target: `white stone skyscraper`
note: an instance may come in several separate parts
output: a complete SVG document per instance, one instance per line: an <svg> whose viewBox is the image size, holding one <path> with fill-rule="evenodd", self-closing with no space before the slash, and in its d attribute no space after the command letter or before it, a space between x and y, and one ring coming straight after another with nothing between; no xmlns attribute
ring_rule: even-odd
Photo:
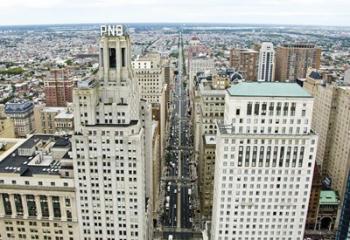
<svg viewBox="0 0 350 240"><path fill-rule="evenodd" d="M317 144L317 137L311 130L311 123L313 104L313 98L302 88L298 85L293 83L244 82L232 86L228 90L225 100L224 123L218 123L218 131L216 143L216 154L213 201L211 239L219 240L232 239L241 240L245 239L254 240L302 240L303 238L313 174Z"/></svg>
<svg viewBox="0 0 350 240"><path fill-rule="evenodd" d="M275 62L275 53L272 42L263 42L261 45L259 56L258 71L258 81L267 81L269 82L274 81L274 74L275 68L274 70L275 65L274 60Z"/></svg>
<svg viewBox="0 0 350 240"><path fill-rule="evenodd" d="M86 240L139 240L148 239L148 227L147 223L149 214L146 189L146 173L145 134L144 126L146 121L142 117L149 114L143 114L144 107L141 107L137 80L134 79L131 64L131 49L130 38L122 25L115 26L102 26L100 44L100 67L95 79L88 79L78 82L73 94L75 129L75 134L72 140L75 177L78 203L77 205L81 239Z"/></svg>

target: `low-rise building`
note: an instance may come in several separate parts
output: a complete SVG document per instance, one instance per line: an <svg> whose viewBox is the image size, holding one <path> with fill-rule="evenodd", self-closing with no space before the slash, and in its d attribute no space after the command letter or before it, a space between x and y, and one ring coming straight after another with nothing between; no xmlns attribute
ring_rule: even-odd
<svg viewBox="0 0 350 240"><path fill-rule="evenodd" d="M79 235L76 206L76 199L73 175L73 164L70 156L71 144L68 138L51 135L32 135L27 140L22 140L0 155L0 240L21 239L55 239L72 240L79 239ZM3 142L8 145L9 140L5 139Z"/></svg>
<svg viewBox="0 0 350 240"><path fill-rule="evenodd" d="M34 105L31 101L18 99L15 99L10 101L5 104L5 111L6 115L12 119L14 124L15 133L16 137L25 137L28 135L26 134L31 134L34 130L34 113L33 111Z"/></svg>

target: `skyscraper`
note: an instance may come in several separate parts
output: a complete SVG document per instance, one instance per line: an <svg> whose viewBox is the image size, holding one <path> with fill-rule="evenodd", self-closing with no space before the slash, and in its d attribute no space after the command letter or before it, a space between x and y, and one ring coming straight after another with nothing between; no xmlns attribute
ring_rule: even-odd
<svg viewBox="0 0 350 240"><path fill-rule="evenodd" d="M72 141L75 176L78 199L78 215L82 239L117 240L136 240L148 239L147 234L148 229L147 220L149 213L149 196L146 192L146 177L145 130L142 126L146 123L141 117L150 114L144 114L145 107L141 108L138 86L137 82L134 78L131 66L131 45L129 36L123 25L101 27L100 52L100 62L99 71L96 77L80 81L73 93L75 134Z"/></svg>
<svg viewBox="0 0 350 240"><path fill-rule="evenodd" d="M305 78L307 71L309 67L319 69L320 67L321 49L317 47L313 44L305 43L301 43L299 44L286 44L277 47L276 52L276 62L275 79L280 81L291 80L295 80L299 78Z"/></svg>
<svg viewBox="0 0 350 240"><path fill-rule="evenodd" d="M350 140L348 131L350 126L350 112L349 105L350 87L349 85L327 79L327 72L316 71L315 69L310 69L307 77L304 83L304 87L315 99L315 103L313 113L312 127L319 137L319 146L317 151L316 160L321 166L323 177L327 177L330 181L332 189L338 191L340 199L344 199L348 173L350 168L349 153L350 152L349 141Z"/></svg>
<svg viewBox="0 0 350 240"><path fill-rule="evenodd" d="M242 73L245 80L256 81L257 79L257 64L258 52L254 50L250 49L237 49L235 48L230 50L230 66L234 68L241 73Z"/></svg>
<svg viewBox="0 0 350 240"><path fill-rule="evenodd" d="M218 133L216 143L216 155L214 185L214 194L211 239L221 240L226 239L285 239L302 240L306 219L317 145L317 136L311 132L311 122L313 99L308 93L296 84L284 83L248 83L244 82L232 86L228 90L225 99L224 123L218 123Z"/></svg>
<svg viewBox="0 0 350 240"><path fill-rule="evenodd" d="M266 81L270 82L274 80L274 70L275 52L273 46L273 44L269 42L263 42L261 46L259 53L258 75L258 80L262 81Z"/></svg>
<svg viewBox="0 0 350 240"><path fill-rule="evenodd" d="M201 207L202 215L208 218L211 217L213 194L213 185L215 162L215 151L216 125L216 121L223 120L224 116L225 91L226 83L222 88L218 87L223 84L214 84L221 82L229 82L228 77L214 75L212 81L206 80L202 80L199 84L196 92L194 117L195 121L194 136L195 152L198 156L198 171Z"/></svg>
<svg viewBox="0 0 350 240"><path fill-rule="evenodd" d="M44 81L44 88L46 100L46 106L57 107L65 107L67 103L72 101L72 92L74 84L68 69L52 69L49 75Z"/></svg>

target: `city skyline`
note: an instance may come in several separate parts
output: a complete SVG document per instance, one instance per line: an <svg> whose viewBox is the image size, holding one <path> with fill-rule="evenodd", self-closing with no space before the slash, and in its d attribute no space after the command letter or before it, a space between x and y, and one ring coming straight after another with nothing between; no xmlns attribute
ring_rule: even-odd
<svg viewBox="0 0 350 240"><path fill-rule="evenodd" d="M303 1L299 0L285 0L282 2L275 0L263 1L259 0L237 1L231 1L223 0L215 1L209 0L204 3L197 0L189 2L182 0L174 2L166 2L162 0L155 0L143 1L139 0L127 1L123 0L115 1L108 0L92 1L84 1L79 0L72 2L65 0L57 0L51 1L35 0L28 3L22 0L15 0L3 2L0 7L3 14L0 17L0 25L20 25L53 24L84 23L118 22L139 23L144 22L155 23L159 22L178 23L204 23L208 22L217 23L237 24L241 23L252 24L308 25L341 26L350 26L350 15L345 11L350 7L350 3L342 0L337 0L333 1L325 0L318 1L312 0ZM123 9L123 11L118 11L118 9ZM143 14L146 12L150 14Z"/></svg>

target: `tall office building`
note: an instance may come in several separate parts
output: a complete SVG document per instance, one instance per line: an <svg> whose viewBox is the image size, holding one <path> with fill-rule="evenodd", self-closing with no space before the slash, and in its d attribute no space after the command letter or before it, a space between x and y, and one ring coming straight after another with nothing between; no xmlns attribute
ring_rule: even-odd
<svg viewBox="0 0 350 240"><path fill-rule="evenodd" d="M215 72L215 64L214 59L209 56L210 55L206 55L204 56L192 57L190 62L189 65L189 71L188 69L189 75L189 88L191 91L194 87L196 83L195 82L195 78L197 75L197 73L202 72L208 75L216 73Z"/></svg>
<svg viewBox="0 0 350 240"><path fill-rule="evenodd" d="M275 52L273 46L273 44L269 42L265 42L261 44L261 47L259 51L259 55L258 74L258 80L261 81L267 81L269 82L274 81L274 76L275 56Z"/></svg>
<svg viewBox="0 0 350 240"><path fill-rule="evenodd" d="M230 66L234 68L241 73L242 73L245 80L256 81L257 79L257 61L259 53L257 51L250 49L237 49L235 48L230 50Z"/></svg>
<svg viewBox="0 0 350 240"><path fill-rule="evenodd" d="M306 44L299 43L301 44L286 44L277 47L276 52L276 58L275 79L281 81L290 80L294 80L306 77L306 74L309 67L319 69L320 67L321 49L317 47L313 44L305 43Z"/></svg>
<svg viewBox="0 0 350 240"><path fill-rule="evenodd" d="M134 77L131 65L131 45L129 36L124 27L120 25L107 28L116 30L114 34L108 31L103 32L101 26L100 53L100 64L97 79L90 79L78 82L77 88L73 90L74 116L75 134L72 139L75 176L78 198L78 211L81 239L88 240L98 239L102 240L137 240L148 239L148 231L153 231L147 224L149 213L149 195L146 191L146 173L147 169L145 144L146 132L143 127L148 121L141 119L144 115L145 106L141 107L139 91L137 81ZM152 145L147 141L148 146Z"/></svg>
<svg viewBox="0 0 350 240"><path fill-rule="evenodd" d="M165 82L165 69L162 65L161 60L161 55L158 53L149 53L144 56L138 56L133 62L132 60L132 65L134 70L135 78L138 82L139 87L140 91L140 97L145 100L152 105L152 111L153 119L160 122L160 139L161 157L163 157L163 153L165 150L165 134L167 122L168 114L168 86Z"/></svg>
<svg viewBox="0 0 350 240"><path fill-rule="evenodd" d="M74 85L72 78L68 69L52 69L49 75L44 81L44 89L46 101L46 106L55 107L65 107L68 102L72 102L72 93Z"/></svg>
<svg viewBox="0 0 350 240"><path fill-rule="evenodd" d="M311 132L311 123L313 99L308 93L297 84L283 83L249 83L243 82L232 86L228 90L225 99L225 106L224 123L218 123L218 131L216 143L216 153L212 223L212 239L222 240L227 239L277 239L281 240L285 239L302 240L303 236L312 181L317 143L317 136Z"/></svg>
<svg viewBox="0 0 350 240"><path fill-rule="evenodd" d="M195 93L194 130L194 141L195 149L194 153L198 163L198 171L201 207L201 211L204 217L210 218L211 214L213 195L213 184L215 164L216 130L216 121L223 120L224 116L224 102L227 85L229 81L227 77L223 77L215 75L212 81L202 80Z"/></svg>
<svg viewBox="0 0 350 240"><path fill-rule="evenodd" d="M347 177L350 166L349 154L350 150L349 144L350 138L348 132L350 125L350 111L349 107L350 91L350 86L339 82L333 82L328 79L327 73L323 74L321 71L317 71L311 68L304 83L304 87L308 92L314 96L315 100L313 115L312 127L319 137L319 147L317 151L316 159L322 170L322 176L328 178L331 185L332 189L338 191L341 200L343 199L347 181Z"/></svg>

